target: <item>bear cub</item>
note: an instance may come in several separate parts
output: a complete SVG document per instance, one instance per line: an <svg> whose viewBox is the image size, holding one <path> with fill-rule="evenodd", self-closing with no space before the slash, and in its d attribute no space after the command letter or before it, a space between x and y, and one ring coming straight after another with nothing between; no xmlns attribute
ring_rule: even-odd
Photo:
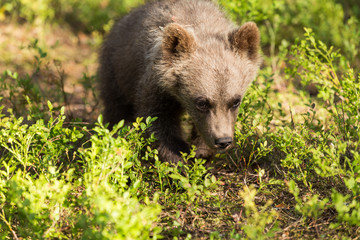
<svg viewBox="0 0 360 240"><path fill-rule="evenodd" d="M203 0L165 0L161 1L152 1L134 10L115 24L102 46L99 71L101 97L105 105L104 118L111 126L123 119L129 124L137 117L158 117L149 130L157 139L156 145L161 160L175 163L181 160L181 152L189 152L189 144L182 138L181 117L185 112L189 114L193 123L192 139L197 148L197 157L209 158L218 150L230 149L233 141L234 129L239 106L248 86L256 76L261 62L259 55L260 35L257 26L250 21L239 27L235 27L214 2Z"/></svg>

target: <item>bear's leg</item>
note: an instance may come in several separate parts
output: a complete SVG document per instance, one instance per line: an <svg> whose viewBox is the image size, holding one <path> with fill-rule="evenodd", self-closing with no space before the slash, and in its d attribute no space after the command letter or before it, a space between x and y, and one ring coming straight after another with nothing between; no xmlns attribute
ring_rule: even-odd
<svg viewBox="0 0 360 240"><path fill-rule="evenodd" d="M115 79L116 79L113 71L109 70L107 66L102 66L105 70L101 69L100 73L101 87L100 91L101 97L103 101L104 107L105 107L103 112L104 118L104 122L109 124L110 128L121 120L125 120L125 124L130 124L135 120L134 115L135 111L134 110L134 104L131 98L125 93L120 91Z"/></svg>
<svg viewBox="0 0 360 240"><path fill-rule="evenodd" d="M181 156L181 152L185 153L189 153L189 147L182 137L182 130L180 126L180 121L178 117L171 116L172 113L166 114L158 115L156 120L150 130L150 131L155 133L155 137L157 138L157 148L159 152L159 157L164 161L175 163L175 164L183 160Z"/></svg>
<svg viewBox="0 0 360 240"><path fill-rule="evenodd" d="M159 154L159 158L163 161L167 161L175 164L179 162L183 161L181 154L182 153L187 153L189 152L189 148L186 142L181 138L175 135L171 136L161 137L160 138L158 134L157 139L158 137L157 147Z"/></svg>
<svg viewBox="0 0 360 240"><path fill-rule="evenodd" d="M109 127L111 127L115 124L117 124L120 120L124 120L125 124L129 124L133 122L135 120L133 116L134 116L134 106L131 104L122 103L120 99L119 100L111 102L111 104L105 104L104 115L105 122L109 122Z"/></svg>
<svg viewBox="0 0 360 240"><path fill-rule="evenodd" d="M139 106L139 111L137 115L146 117L149 116L158 118L152 123L152 125L149 130L150 133L154 133L157 140L156 144L159 154L159 158L163 161L171 162L176 164L180 161L182 161L181 152L185 153L189 153L189 147L182 137L182 132L180 120L183 111L180 104L170 96L163 93L153 91L149 98L147 98L142 100Z"/></svg>

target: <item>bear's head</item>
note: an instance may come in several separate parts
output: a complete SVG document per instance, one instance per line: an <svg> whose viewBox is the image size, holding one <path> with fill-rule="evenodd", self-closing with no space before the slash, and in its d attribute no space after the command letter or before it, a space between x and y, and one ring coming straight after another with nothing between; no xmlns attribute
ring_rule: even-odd
<svg viewBox="0 0 360 240"><path fill-rule="evenodd" d="M233 140L234 126L237 118L239 106L248 86L255 78L261 62L259 55L260 41L259 31L255 23L249 22L239 28L225 33L202 33L198 30L196 31L189 26L182 26L176 23L168 24L163 30L159 68L161 72L160 85L175 97L189 114L200 135L209 147L215 149L224 149L229 148Z"/></svg>

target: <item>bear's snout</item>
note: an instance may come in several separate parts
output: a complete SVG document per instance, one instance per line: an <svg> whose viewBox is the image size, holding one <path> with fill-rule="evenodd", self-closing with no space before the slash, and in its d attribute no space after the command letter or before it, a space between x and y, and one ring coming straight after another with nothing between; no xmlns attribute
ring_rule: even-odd
<svg viewBox="0 0 360 240"><path fill-rule="evenodd" d="M215 139L215 147L219 149L226 149L230 144L231 146L232 140L232 138L230 137L222 137L224 138L219 138Z"/></svg>

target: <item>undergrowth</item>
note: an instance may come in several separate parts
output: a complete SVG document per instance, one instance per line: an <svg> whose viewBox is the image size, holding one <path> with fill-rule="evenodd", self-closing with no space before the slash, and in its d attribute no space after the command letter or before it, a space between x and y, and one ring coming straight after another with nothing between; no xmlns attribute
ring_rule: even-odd
<svg viewBox="0 0 360 240"><path fill-rule="evenodd" d="M360 156L359 151L360 121L360 77L353 67L358 65L358 52L352 50L358 48L358 42L354 41L360 32L352 27L358 20L355 7L346 25L340 19L345 13L340 2L328 1L324 12L318 13L322 0L315 1L315 8L309 8L312 1L296 2L287 13L290 1L277 1L272 4L261 6L265 1L220 1L234 19L249 12L245 21L252 20L260 24L265 48L269 53L265 57L265 65L243 99L235 129L235 149L218 155L213 161L194 159L195 149L183 156L185 162L174 165L158 160L157 151L152 145L156 138L143 134L157 118L138 119L128 127L122 121L109 130L100 115L91 123L91 118L85 115L81 118L74 117L71 100L67 91L66 75L59 60L51 59L41 40L31 40L26 48L34 54L30 72L18 72L16 68L4 71L0 78L0 239L326 239L356 239L360 233ZM32 3L23 1L1 1L0 18L19 16L37 24L56 19L57 14L65 14L68 10L49 12L41 8L42 15L34 16L23 10ZM90 113L99 106L94 85L95 75L85 73L79 83L85 91L84 104L91 105ZM313 19L300 16L303 11L311 11L322 16L332 15L332 3L341 14L335 17L333 28L329 29L331 21L322 23L313 29L307 28L299 30L298 25L313 25ZM110 20L99 17L103 12L93 19L81 20L82 15L76 20L84 23L88 32L92 27L101 33L112 24ZM84 14L102 1L96 2L86 8L77 1L47 1L42 4L69 2ZM124 1L117 5L124 12L134 3ZM102 9L107 13L114 1L107 1ZM300 31L305 32L304 36L296 39ZM343 42L337 38L349 35ZM291 19L298 8L300 13ZM289 32L280 30L286 25Z"/></svg>

